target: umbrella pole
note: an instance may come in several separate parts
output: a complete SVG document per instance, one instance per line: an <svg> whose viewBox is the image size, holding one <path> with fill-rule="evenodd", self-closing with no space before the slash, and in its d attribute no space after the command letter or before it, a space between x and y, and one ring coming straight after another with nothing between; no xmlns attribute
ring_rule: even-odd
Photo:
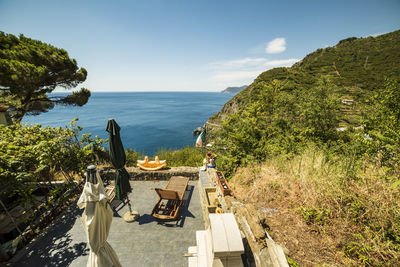
<svg viewBox="0 0 400 267"><path fill-rule="evenodd" d="M132 210L130 202L128 195L126 197L128 206L129 208L129 212L132 213Z"/></svg>
<svg viewBox="0 0 400 267"><path fill-rule="evenodd" d="M126 197L128 206L129 208L129 212L126 212L123 217L126 222L132 222L138 219L140 215L139 215L138 211L132 211L131 205L130 202L128 195Z"/></svg>

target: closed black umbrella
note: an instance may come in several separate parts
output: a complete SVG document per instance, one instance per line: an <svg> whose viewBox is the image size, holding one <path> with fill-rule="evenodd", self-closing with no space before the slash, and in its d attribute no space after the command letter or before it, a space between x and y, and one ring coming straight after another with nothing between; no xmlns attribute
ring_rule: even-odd
<svg viewBox="0 0 400 267"><path fill-rule="evenodd" d="M128 193L132 191L129 181L129 175L126 169L125 170L126 156L125 152L120 136L120 128L114 119L109 119L108 124L106 130L109 134L109 152L111 161L113 165L116 170L115 185L115 195L117 199L122 200L126 197L128 204L130 213L132 213L130 202L128 197Z"/></svg>

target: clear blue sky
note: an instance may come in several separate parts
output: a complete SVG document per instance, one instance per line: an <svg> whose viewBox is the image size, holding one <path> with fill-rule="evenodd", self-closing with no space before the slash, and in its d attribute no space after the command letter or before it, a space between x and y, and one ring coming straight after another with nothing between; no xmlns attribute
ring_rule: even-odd
<svg viewBox="0 0 400 267"><path fill-rule="evenodd" d="M93 91L219 91L229 86L238 86L251 83L262 71L279 66L289 66L309 53L319 48L335 45L339 40L353 36L360 37L380 34L400 29L400 0L358 0L311 1L306 0L280 1L234 1L218 0L202 1L198 0L176 1L171 0L157 1L94 1L82 0L78 1L32 0L0 0L0 30L7 33L20 34L49 43L57 47L66 49L71 57L76 59L81 67L85 67L89 73L87 81L83 85Z"/></svg>

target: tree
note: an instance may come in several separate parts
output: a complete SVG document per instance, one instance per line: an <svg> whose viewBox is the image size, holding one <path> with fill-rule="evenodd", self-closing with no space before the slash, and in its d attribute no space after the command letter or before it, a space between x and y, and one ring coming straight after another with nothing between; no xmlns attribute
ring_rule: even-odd
<svg viewBox="0 0 400 267"><path fill-rule="evenodd" d="M39 41L28 38L23 35L17 36L0 32L0 103L7 105L11 107L11 116L15 122L20 122L25 114L32 114L36 115L45 112L54 107L55 104L76 105L81 106L87 103L90 96L90 90L83 88L65 97L51 97L47 95L58 87L69 89L76 87L78 84L86 80L87 72L84 68L78 68L76 60L69 58L67 51Z"/></svg>
<svg viewBox="0 0 400 267"><path fill-rule="evenodd" d="M369 137L364 140L365 145L370 145L371 152L374 153L380 154L382 164L390 166L400 171L400 89L400 82L395 79L391 79L387 78L383 87L375 91L370 101L364 111L364 120L365 130Z"/></svg>
<svg viewBox="0 0 400 267"><path fill-rule="evenodd" d="M296 93L288 92L287 82L283 82L278 80L273 80L267 84L265 81L258 82L253 86L258 87L256 93L252 96L254 100L252 104L248 105L242 110L237 113L229 115L224 121L216 132L215 147L221 148L218 158L221 167L227 175L231 175L236 167L263 161L268 157L273 155L296 152L299 141L297 137L296 123Z"/></svg>
<svg viewBox="0 0 400 267"><path fill-rule="evenodd" d="M328 77L321 77L317 82L317 86L308 91L303 93L303 96L299 102L299 107L301 120L303 131L308 137L315 138L325 142L329 140L335 140L337 137L337 132L336 128L339 126L340 118L340 100L337 94L338 88Z"/></svg>

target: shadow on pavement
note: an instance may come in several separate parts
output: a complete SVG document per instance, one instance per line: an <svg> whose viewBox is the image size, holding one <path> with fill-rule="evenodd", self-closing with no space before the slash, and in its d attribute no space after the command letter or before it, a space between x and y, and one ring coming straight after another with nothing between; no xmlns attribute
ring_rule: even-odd
<svg viewBox="0 0 400 267"><path fill-rule="evenodd" d="M179 224L176 225L183 228L184 224L186 217L195 218L195 217L189 210L189 205L193 194L194 186L190 185L189 185L183 197L183 204L182 202L180 217Z"/></svg>
<svg viewBox="0 0 400 267"><path fill-rule="evenodd" d="M145 215L140 216L137 221L138 221L139 225L150 223L156 221L156 220L157 219L152 216L148 214L143 214Z"/></svg>
<svg viewBox="0 0 400 267"><path fill-rule="evenodd" d="M89 249L86 242L83 242L72 244L73 241L69 232L75 223L76 219L81 215L82 211L76 206L76 202L73 202L67 210L56 219L56 223L49 229L45 235L33 244L31 250L18 261L12 265L15 266L21 267L26 266L52 266L65 267L70 265L77 257L88 255Z"/></svg>

